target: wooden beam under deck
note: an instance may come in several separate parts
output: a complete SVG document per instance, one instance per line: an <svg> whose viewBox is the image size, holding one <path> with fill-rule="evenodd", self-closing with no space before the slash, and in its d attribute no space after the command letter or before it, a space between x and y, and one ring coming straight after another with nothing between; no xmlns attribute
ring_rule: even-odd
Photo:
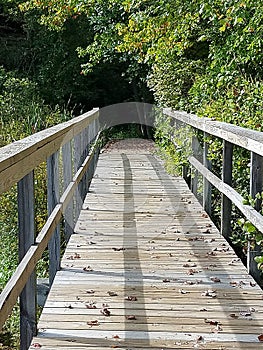
<svg viewBox="0 0 263 350"><path fill-rule="evenodd" d="M257 338L263 331L263 306L262 291L247 273L245 268L190 191L182 178L172 177L166 173L160 160L151 154L121 153L110 152L100 155L96 172L76 226L67 246L62 262L62 268L56 276L38 325L39 333L33 340L31 348L71 350L94 349L108 350L115 348L130 350L149 349L208 349L212 350L247 349L263 349L263 344Z"/></svg>

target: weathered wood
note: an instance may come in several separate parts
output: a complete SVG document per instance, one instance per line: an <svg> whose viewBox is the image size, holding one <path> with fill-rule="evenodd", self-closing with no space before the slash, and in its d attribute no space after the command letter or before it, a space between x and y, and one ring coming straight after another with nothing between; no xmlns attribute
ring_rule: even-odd
<svg viewBox="0 0 263 350"><path fill-rule="evenodd" d="M164 108L162 112L166 115L179 120L190 126L227 141L233 144L237 145L262 156L263 156L263 133L261 132L248 129L222 122L215 121L209 118L201 118L193 114L188 113L179 111L174 111L169 108Z"/></svg>
<svg viewBox="0 0 263 350"><path fill-rule="evenodd" d="M12 169L16 169L19 176L16 173L9 184L13 184L14 179L20 179L22 174L42 162L46 156L52 154L51 150L56 151L62 145L66 144L70 137L78 134L84 126L86 127L95 119L99 117L97 111L92 111L71 121L37 134L20 142L8 146L1 149L0 156L0 169L4 169L0 174L1 180L10 171L11 176L13 176ZM75 189L80 180L90 163L95 151L95 145L90 154L79 169L62 196L59 204L57 204L47 220L43 228L35 240L35 245L29 245L30 247L19 264L14 274L8 282L0 295L0 326L1 328L7 318L26 284L30 276L33 272L38 261L41 257L62 217L62 212L64 212L72 197L73 193L72 188ZM55 185L53 191L55 203L59 197L55 192ZM55 165L52 170L49 165L49 172L57 172ZM8 187L7 181L5 183L3 189ZM10 146L10 152L6 151ZM10 168L5 169L8 164ZM22 165L23 169L19 168ZM55 259L56 263L59 261Z"/></svg>
<svg viewBox="0 0 263 350"><path fill-rule="evenodd" d="M256 194L259 193L261 194L263 189L263 157L258 155L251 151L250 179L250 194L252 198L256 198ZM253 249L249 241L248 247L247 258L247 264L248 272L254 277L257 282L260 282L261 278L261 273L259 270L255 261L255 257L261 255L261 247L255 243ZM256 199L255 208L258 212L261 209L262 199Z"/></svg>
<svg viewBox="0 0 263 350"><path fill-rule="evenodd" d="M211 216L211 209L212 211L211 204L211 200L212 190L211 185L208 180L204 177L203 178L203 206L204 210L208 213L209 216ZM208 158L209 146L207 140L206 140L208 136L205 132L204 134L203 153L203 165L209 170L213 169L212 168L212 165L210 160Z"/></svg>
<svg viewBox="0 0 263 350"><path fill-rule="evenodd" d="M81 149L82 141L82 136L83 135L79 134L74 138L74 173L76 174L82 162L82 154ZM76 192L75 190L74 205L74 220L76 221L79 215L82 205L82 186L79 182L78 185Z"/></svg>
<svg viewBox="0 0 263 350"><path fill-rule="evenodd" d="M51 155L76 135L80 133L82 129L88 126L94 119L98 118L98 109L95 109L86 113L79 117L74 118L68 122L62 123L53 127L39 132L33 135L1 148L0 155L0 193L4 192L21 179L41 163L45 161Z"/></svg>
<svg viewBox="0 0 263 350"><path fill-rule="evenodd" d="M32 344L41 344L42 349L85 348L107 350L113 347L144 349L166 348L177 349L189 349L203 347L207 349L253 349L260 345L257 336L262 333L263 305L260 296L262 292L247 273L245 268L232 249L220 234L182 179L169 176L163 169L160 161L149 155L109 154L102 154L73 235L71 237L62 260L62 269L57 274L39 323L40 332L34 339ZM214 290L215 296L205 296L207 290ZM128 315L135 315L135 320L127 320ZM103 314L104 307L110 312L109 316ZM115 176L111 177L109 170L109 163ZM127 300L128 296L135 296L136 300ZM221 282L215 282L216 276ZM143 174L142 180L138 177Z"/></svg>
<svg viewBox="0 0 263 350"><path fill-rule="evenodd" d="M47 163L47 180L48 178L47 193L48 215L49 217L56 206L59 202L60 193L59 192L60 189L59 186L60 181L59 176L59 154L60 153L56 152L48 158ZM60 224L55 229L54 233L51 238L48 245L49 255L49 282L51 286L52 284L56 273L60 268Z"/></svg>
<svg viewBox="0 0 263 350"><path fill-rule="evenodd" d="M233 156L233 144L228 142L224 140L223 143L223 155L222 176L222 180L223 182L231 187L232 183L232 178ZM224 194L222 194L221 211L221 234L228 240L230 239L231 229L231 221L232 203L230 199Z"/></svg>
<svg viewBox="0 0 263 350"><path fill-rule="evenodd" d="M31 245L33 245L35 241L35 215L34 194L34 174L31 172L21 180L18 183L18 220L19 256L19 261L21 261L27 252ZM23 290L20 295L20 349L25 350L29 347L32 339L36 334L36 274L35 269L30 276Z"/></svg>
<svg viewBox="0 0 263 350"><path fill-rule="evenodd" d="M48 244L49 241L56 227L59 223L62 215L62 204L56 206L52 213L47 220L44 226L39 234L36 238L35 245L31 245L10 279L7 283L0 295L0 328L2 328L6 319L10 313L18 298L27 282L28 279L34 270L38 261L41 257Z"/></svg>
<svg viewBox="0 0 263 350"><path fill-rule="evenodd" d="M222 193L230 199L240 210L254 226L258 228L259 231L263 232L263 218L254 208L249 205L243 205L244 198L232 188L204 167L198 160L193 157L189 157L189 162L196 167L201 174L206 177L209 182L214 186Z"/></svg>
<svg viewBox="0 0 263 350"><path fill-rule="evenodd" d="M63 172L63 183L64 191L66 190L72 180L73 174L73 163L72 144L73 143L69 142L63 146L62 149ZM74 222L73 207L73 200L71 200L68 204L64 212L63 211L64 221L64 235L67 243L70 237L73 233Z"/></svg>
<svg viewBox="0 0 263 350"><path fill-rule="evenodd" d="M191 167L191 190L196 197L197 197L198 191L198 172L195 167ZM197 157L198 153L198 147L199 145L198 140L196 135L193 135L192 138L192 153L194 157Z"/></svg>

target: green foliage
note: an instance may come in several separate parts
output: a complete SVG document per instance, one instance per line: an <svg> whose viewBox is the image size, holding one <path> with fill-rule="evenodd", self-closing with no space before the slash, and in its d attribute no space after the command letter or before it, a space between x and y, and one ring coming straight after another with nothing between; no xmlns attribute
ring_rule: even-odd
<svg viewBox="0 0 263 350"><path fill-rule="evenodd" d="M155 126L155 141L159 147L160 151L159 155L163 158L165 162L166 168L169 172L181 176L183 171L183 168L188 165L188 158L192 153L191 142L193 135L191 128L180 124L175 125L172 119L168 118L161 113L160 113L157 118Z"/></svg>
<svg viewBox="0 0 263 350"><path fill-rule="evenodd" d="M39 95L37 84L25 78L20 78L15 72L7 72L0 66L0 125L1 135L0 146L3 146L11 142L22 138L43 129L63 121L69 118L70 114L63 113L57 108L53 110L45 104ZM1 208L0 215L0 250L1 254L0 259L0 290L2 290L9 279L12 275L18 263L18 235L17 224L18 220L17 213L17 196L16 185L8 191L4 193L0 196L0 204ZM46 171L45 164L41 164L35 171L36 218L36 231L39 232L43 226L47 215L46 200ZM16 305L15 311L6 323L5 327L0 335L1 343L14 346L18 342L17 338L19 329L18 310ZM46 257L43 258L38 267L38 273L41 277L47 275Z"/></svg>
<svg viewBox="0 0 263 350"><path fill-rule="evenodd" d="M161 0L157 2L152 0L95 0L81 1L29 0L20 4L23 14L18 15L17 6L21 1L2 1L6 11L22 18L27 39L21 57L17 53L14 62L19 62L19 69L24 75L33 77L34 81L0 70L0 120L2 132L1 145L24 136L48 125L61 117L59 111L52 112L42 100L65 105L70 101L71 106L93 107L131 100L152 102L148 87L154 95L156 104L185 110L206 117L262 131L263 90L262 75L263 71L262 58L263 12L261 2L254 0ZM186 163L189 152L189 131L181 127L176 129L169 121L159 118L156 127L156 139L162 148L169 169L179 172ZM249 188L249 154L243 150L234 148L233 187L246 198ZM233 217L233 240L245 250L248 238L262 241L249 223L240 219L240 213L235 209ZM222 165L221 160L222 142L209 138L209 156L215 173L220 177ZM213 191L213 211L216 221L220 215L220 194ZM39 215L39 226L42 219Z"/></svg>

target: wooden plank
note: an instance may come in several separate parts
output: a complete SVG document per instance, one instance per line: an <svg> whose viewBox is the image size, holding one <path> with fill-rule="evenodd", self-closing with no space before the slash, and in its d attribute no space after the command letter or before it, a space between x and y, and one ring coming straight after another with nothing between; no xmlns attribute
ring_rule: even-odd
<svg viewBox="0 0 263 350"><path fill-rule="evenodd" d="M87 348L97 348L105 350L116 346L127 349L160 349L164 348L179 349L258 349L260 345L258 335L262 333L263 305L262 292L229 245L219 233L201 206L190 192L183 180L169 176L163 170L159 170L159 161L146 156L126 154L103 155L98 162L99 177L95 176L82 208L75 232L71 237L62 260L62 269L57 274L39 323L39 333L32 343L41 344L42 349ZM153 171L160 182L152 186L151 179L143 180L138 188L139 176L133 165L138 163L139 159L145 166L144 179ZM111 164L115 176L111 179L107 170L110 158L116 159L116 168ZM110 192L116 178L123 177L117 186L119 193ZM145 191L148 181L149 188L155 188L154 193ZM127 319L128 316L135 316L134 320ZM104 160L107 165L103 173ZM126 299L133 296L137 298L133 300Z"/></svg>

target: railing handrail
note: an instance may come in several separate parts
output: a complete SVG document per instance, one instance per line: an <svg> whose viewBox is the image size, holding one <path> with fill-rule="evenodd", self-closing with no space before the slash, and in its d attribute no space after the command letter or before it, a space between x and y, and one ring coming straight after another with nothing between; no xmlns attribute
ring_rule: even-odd
<svg viewBox="0 0 263 350"><path fill-rule="evenodd" d="M98 108L94 108L94 109L82 115L39 132L0 148L0 194L8 190L11 186L15 184L33 169L41 163L45 161L50 155L54 153L71 139L78 134L94 120L98 118Z"/></svg>
<svg viewBox="0 0 263 350"><path fill-rule="evenodd" d="M259 231L263 233L263 217L259 212L261 200L257 200L255 209L249 204L244 204L245 200L232 186L233 146L233 144L249 151L251 155L250 162L250 194L252 198L256 198L256 193L262 193L263 189L263 132L248 129L223 122L215 121L209 118L196 116L196 115L180 111L174 111L170 108L163 108L163 114L171 118L195 129L203 132L203 150L202 161L198 160L198 147L196 143L196 138L192 137L192 154L188 156L188 161L191 166L191 188L193 193L197 196L197 189L198 173L202 175L203 179L203 207L210 215L211 211L211 186L214 186L222 195L221 218L221 233L225 238L229 240L231 229L231 220L232 204L234 204L243 214ZM211 163L207 157L209 145L206 138L209 135L223 140L222 173L222 178L220 178L211 171ZM260 247L257 245L253 252L249 245L248 250L247 266L248 272L260 283L260 275L254 257L260 253ZM183 172L185 180L187 171L184 168Z"/></svg>
<svg viewBox="0 0 263 350"><path fill-rule="evenodd" d="M58 226L63 216L65 221L67 206L73 201L73 197L81 181L85 178L85 186L79 187L80 199L75 196L74 203L77 208L74 215L77 217L84 197L87 191L89 180L86 175L89 168L91 174L94 169L94 158L100 133L99 128L99 109L96 108L80 116L47 129L3 147L0 150L0 194L6 191L12 186L18 183L19 247L20 262L13 275L7 283L0 295L0 330L20 295L20 307L23 311L20 317L20 324L23 325L20 348L27 349L36 330L35 279L35 268L45 249L49 245L51 271L52 275L50 280L52 283L55 273L60 265L59 259L60 253L60 231ZM34 177L33 170L46 160L48 167L48 203L49 215L45 224L39 234L35 237L34 223L35 219L34 208ZM59 195L58 187L59 187L58 171L59 163L58 151L61 151L62 156L64 180L63 181L64 187L63 194ZM72 147L74 147L76 153L73 158ZM76 170L72 173L73 166Z"/></svg>
<svg viewBox="0 0 263 350"><path fill-rule="evenodd" d="M164 114L174 118L197 129L241 147L257 154L263 156L263 132L258 131L234 125L226 122L214 121L213 119L205 117L198 117L197 115L181 111L175 111L170 108L164 108L163 110Z"/></svg>

